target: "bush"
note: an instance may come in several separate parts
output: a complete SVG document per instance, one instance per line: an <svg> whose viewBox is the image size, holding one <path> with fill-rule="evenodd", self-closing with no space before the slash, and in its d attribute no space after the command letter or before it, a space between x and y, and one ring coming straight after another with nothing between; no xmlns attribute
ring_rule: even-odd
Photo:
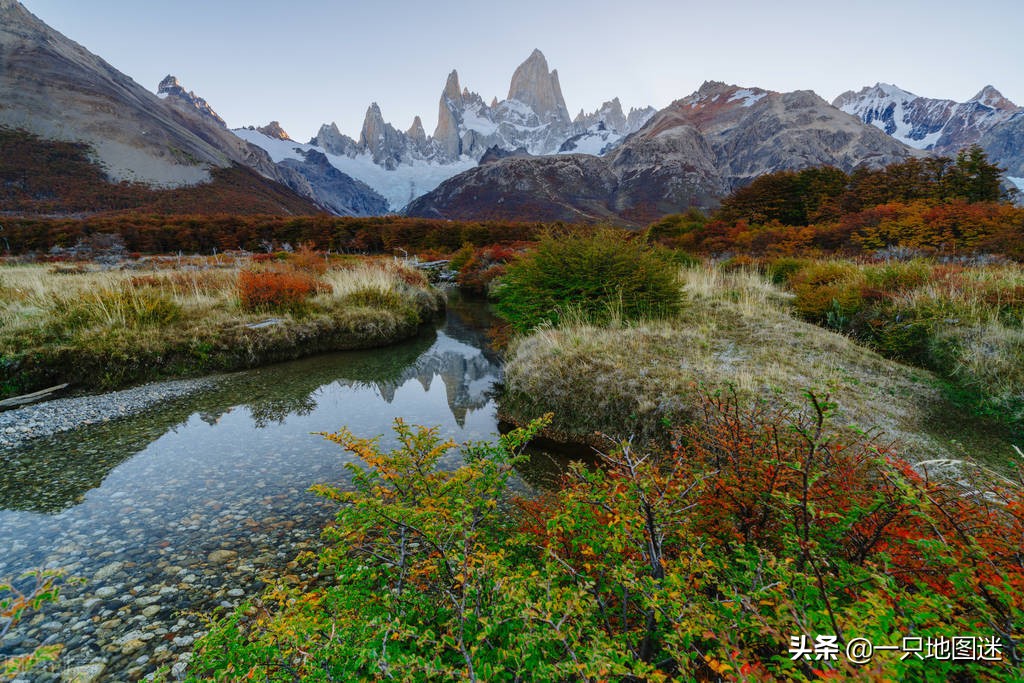
<svg viewBox="0 0 1024 683"><path fill-rule="evenodd" d="M316 293L325 289L326 285L308 273L287 269L277 270L243 270L238 274L237 288L240 302L243 308L250 310L270 308L294 308L299 306Z"/></svg>
<svg viewBox="0 0 1024 683"><path fill-rule="evenodd" d="M915 260L903 263L896 262L864 267L863 272L867 285L889 292L913 289L926 284L933 276L933 266L928 262L921 260Z"/></svg>
<svg viewBox="0 0 1024 683"><path fill-rule="evenodd" d="M817 323L826 323L833 327L843 327L842 321L847 320L862 307L860 288L861 273L856 265L849 263L831 261L816 263L805 268L794 275L791 282L793 291L796 296L794 303L796 309L804 318Z"/></svg>
<svg viewBox="0 0 1024 683"><path fill-rule="evenodd" d="M464 253L461 249L452 260L452 267L459 271L455 281L464 293L479 297L489 296L493 286L505 273L508 263L521 255L523 245L491 245L473 250L463 259ZM458 268L453 264L459 263Z"/></svg>
<svg viewBox="0 0 1024 683"><path fill-rule="evenodd" d="M779 257L768 262L766 274L773 283L779 285L787 283L798 273L809 265L810 260L792 257Z"/></svg>
<svg viewBox="0 0 1024 683"><path fill-rule="evenodd" d="M297 250L287 256L287 262L293 269L316 275L323 275L326 271L328 267L328 263L323 254L316 252L310 244L306 243L301 245Z"/></svg>
<svg viewBox="0 0 1024 683"><path fill-rule="evenodd" d="M676 268L665 253L622 231L606 229L589 236L545 236L535 249L511 264L496 291L498 298L497 310L518 332L524 332L542 323L557 323L571 311L592 322L602 322L618 315L625 320L670 316L679 311L681 300L681 291Z"/></svg>
<svg viewBox="0 0 1024 683"><path fill-rule="evenodd" d="M484 680L488 681L849 680L1005 680L1024 658L1019 624L1024 617L1024 568L1018 540L1024 531L1024 489L997 478L968 475L962 485L930 481L862 435L844 439L829 429L830 401L810 394L804 410L772 410L762 404L740 405L735 395L701 392L703 419L679 432L678 446L663 452L643 452L624 441L596 469L574 464L561 490L508 506L508 482L523 443L542 423L502 438L498 447L472 446L456 471L440 466L455 444L441 441L436 431L395 423L399 447L389 453L345 431L328 437L364 461L368 468L352 466L354 491L317 490L342 504L319 558L320 572L330 578L310 590L273 588L256 607L243 605L200 642L193 667L195 680ZM922 659L879 650L863 668L849 661L842 648L854 638L899 648L910 635L924 643L956 635L995 645L987 660ZM837 647L836 658L789 655L799 635L814 646L819 636L832 636Z"/></svg>
<svg viewBox="0 0 1024 683"><path fill-rule="evenodd" d="M405 307L405 299L402 294L393 288L389 288L369 286L363 286L352 291L344 296L344 302L354 306L398 311Z"/></svg>
<svg viewBox="0 0 1024 683"><path fill-rule="evenodd" d="M64 570L29 570L14 580L8 578L0 579L0 640L14 626L26 616L33 612L40 610L43 605L58 600L62 584L66 579ZM20 655L0 654L0 680L9 680L17 678L39 664L46 662L56 662L63 647L61 644L39 645L29 652Z"/></svg>

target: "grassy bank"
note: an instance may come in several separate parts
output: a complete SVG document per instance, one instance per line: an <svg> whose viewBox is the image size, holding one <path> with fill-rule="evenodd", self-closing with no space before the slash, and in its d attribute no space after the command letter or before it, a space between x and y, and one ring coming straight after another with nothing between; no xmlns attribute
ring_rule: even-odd
<svg viewBox="0 0 1024 683"><path fill-rule="evenodd" d="M178 267L112 271L79 266L11 266L0 268L0 398L64 382L86 389L107 389L150 379L253 367L327 351L369 348L389 344L409 337L444 305L441 298L419 273L388 260L348 260L329 262L306 255L291 262L214 264L206 261Z"/></svg>
<svg viewBox="0 0 1024 683"><path fill-rule="evenodd" d="M948 457L947 447L925 432L926 421L947 404L939 381L933 374L888 360L842 335L799 320L792 313L792 296L749 269L728 272L710 265L680 271L685 302L678 317L658 321L596 326L580 321L540 329L512 343L506 368L506 391L500 403L501 417L517 424L551 410L556 416L547 433L556 438L605 445L597 433L667 440L668 425L685 423L696 418L698 387L733 384L742 395L764 397L777 404L800 405L807 388L830 393L837 404L838 422L871 427L904 444L904 452L915 458Z"/></svg>
<svg viewBox="0 0 1024 683"><path fill-rule="evenodd" d="M868 263L782 259L766 264L768 272L794 294L794 309L803 319L843 333L890 358L932 370L948 381L954 397L981 413L994 416L1012 424L1024 424L1024 267L1011 263L963 265L942 263L921 259L904 262Z"/></svg>

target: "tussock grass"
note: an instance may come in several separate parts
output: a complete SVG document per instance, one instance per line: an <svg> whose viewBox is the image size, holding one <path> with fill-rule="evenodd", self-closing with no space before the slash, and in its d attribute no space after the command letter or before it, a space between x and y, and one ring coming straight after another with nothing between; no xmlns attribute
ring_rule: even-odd
<svg viewBox="0 0 1024 683"><path fill-rule="evenodd" d="M418 272L395 263L368 260L324 273L330 286L298 307L249 311L240 306L237 285L240 268L133 271L96 271L59 273L42 266L11 266L0 268L0 395L12 395L53 383L68 381L95 388L108 388L154 377L189 374L253 366L322 351L381 346L412 335L419 324L438 312L442 302ZM247 326L272 317L280 322L256 329ZM355 300L358 292L375 294Z"/></svg>
<svg viewBox="0 0 1024 683"><path fill-rule="evenodd" d="M838 404L840 420L850 424L871 425L909 445L914 453L938 457L946 452L941 445L920 433L930 408L943 400L930 373L896 364L838 334L796 319L790 312L788 295L752 270L723 272L711 266L683 269L680 275L687 305L676 319L596 327L578 322L541 329L512 343L506 368L506 393L499 408L503 417L517 423L551 410L556 416L549 434L559 439L600 443L596 433L665 440L668 426L693 418L697 386L734 385L741 393L796 406L803 404L803 392L808 388L831 393Z"/></svg>
<svg viewBox="0 0 1024 683"><path fill-rule="evenodd" d="M879 264L861 264L835 260L808 263L789 277L796 311L809 320L843 332L887 356L932 370L950 381L961 398L978 412L992 414L1009 423L1024 424L1024 351L1020 342L1024 329L1024 266L1010 263L982 265L939 264L924 260Z"/></svg>

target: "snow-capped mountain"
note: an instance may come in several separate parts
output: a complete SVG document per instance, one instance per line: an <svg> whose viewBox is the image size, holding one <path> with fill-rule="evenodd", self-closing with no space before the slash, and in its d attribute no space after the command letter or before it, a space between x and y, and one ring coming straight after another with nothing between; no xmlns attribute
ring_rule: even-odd
<svg viewBox="0 0 1024 683"><path fill-rule="evenodd" d="M272 157L263 147L249 143L245 136L229 130L223 120L206 100L183 87L175 76L167 75L158 86L157 94L185 127L218 149L226 151L233 160L251 168L265 177L284 185L300 196L310 200L325 210L338 215L359 216L384 214L388 209L387 201L370 187L338 170L321 154L308 150L287 159ZM288 140L288 135L276 121L254 131L256 135L275 140Z"/></svg>
<svg viewBox="0 0 1024 683"><path fill-rule="evenodd" d="M310 143L300 144L280 135L280 126L271 132L252 128L239 129L234 132L247 141L265 149L275 161L302 158L311 151L323 154L334 167L369 186L386 198L390 210L397 210L437 187L442 181L477 165L488 151L492 157L510 153L538 156L569 152L602 155L612 150L629 134L639 129L654 113L654 108L633 109L626 115L617 97L593 112L571 119L565 104L556 70L550 70L543 54L537 49L512 74L507 99L486 103L479 94L461 86L457 71L450 72L440 96L438 123L432 135L428 136L418 115L404 132L386 121L377 103L369 105L358 140L342 133L334 123L323 125Z"/></svg>
<svg viewBox="0 0 1024 683"><path fill-rule="evenodd" d="M942 154L949 154L979 142L985 133L1008 120L1022 110L989 84L967 102L959 103L951 100L922 97L890 84L879 83L874 86L862 88L859 92L848 91L838 96L832 105L875 126L909 146Z"/></svg>
<svg viewBox="0 0 1024 683"><path fill-rule="evenodd" d="M878 168L918 153L871 126L835 108L810 91L783 93L706 81L698 91L657 112L645 125L600 157L583 154L499 158L446 181L435 190L415 200L406 208L407 215L458 220L487 218L552 221L608 221L642 226L667 214L694 208L711 209L730 191L765 173L825 165L835 166L849 171L859 167Z"/></svg>
<svg viewBox="0 0 1024 683"><path fill-rule="evenodd" d="M580 132L563 142L559 149L559 153L583 153L601 156L611 151L628 135L638 130L654 116L657 110L649 106L640 109L632 108L628 114L624 113L618 97L604 103L594 112L586 115L582 109L573 120L574 128Z"/></svg>

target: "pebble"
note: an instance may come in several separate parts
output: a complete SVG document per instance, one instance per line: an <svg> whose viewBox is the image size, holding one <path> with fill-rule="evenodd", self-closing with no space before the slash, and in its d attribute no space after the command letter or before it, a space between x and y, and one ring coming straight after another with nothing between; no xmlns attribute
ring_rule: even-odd
<svg viewBox="0 0 1024 683"><path fill-rule="evenodd" d="M66 683L93 683L99 680L103 673L106 667L104 663L94 663L85 665L72 667L65 670L61 676L61 680Z"/></svg>
<svg viewBox="0 0 1024 683"><path fill-rule="evenodd" d="M120 570L124 566L124 562L117 561L104 566L95 573L93 579L98 582L104 581Z"/></svg>
<svg viewBox="0 0 1024 683"><path fill-rule="evenodd" d="M216 378L206 378L158 382L119 391L96 395L56 399L11 410L0 412L0 450L19 446L29 440L79 428L83 426L122 418L139 413L155 405L212 387L216 384Z"/></svg>
<svg viewBox="0 0 1024 683"><path fill-rule="evenodd" d="M208 557L208 562L215 564L224 564L232 561L237 558L238 553L235 551L224 549L213 551Z"/></svg>

